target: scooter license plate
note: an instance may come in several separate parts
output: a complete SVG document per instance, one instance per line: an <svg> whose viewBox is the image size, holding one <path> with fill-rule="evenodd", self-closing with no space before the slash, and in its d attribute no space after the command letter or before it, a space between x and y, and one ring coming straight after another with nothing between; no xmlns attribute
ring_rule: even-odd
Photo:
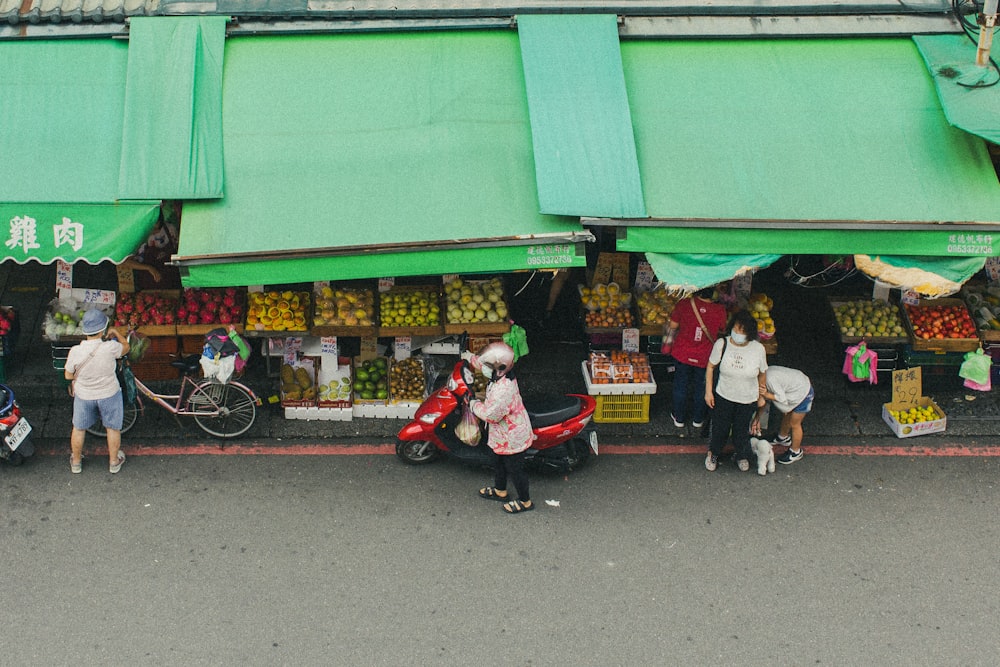
<svg viewBox="0 0 1000 667"><path fill-rule="evenodd" d="M590 445L595 455L599 454L598 453L598 435L596 431L591 431L589 435L589 439Z"/></svg>
<svg viewBox="0 0 1000 667"><path fill-rule="evenodd" d="M27 419L21 418L4 438L4 441L11 451L15 451L31 432L32 429Z"/></svg>

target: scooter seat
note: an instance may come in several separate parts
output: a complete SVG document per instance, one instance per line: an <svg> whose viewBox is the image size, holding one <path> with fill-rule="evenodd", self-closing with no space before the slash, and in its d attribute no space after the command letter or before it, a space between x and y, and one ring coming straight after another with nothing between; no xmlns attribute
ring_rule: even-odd
<svg viewBox="0 0 1000 667"><path fill-rule="evenodd" d="M580 400L572 396L563 395L531 400L531 405L525 404L533 429L557 424L577 416L580 412Z"/></svg>

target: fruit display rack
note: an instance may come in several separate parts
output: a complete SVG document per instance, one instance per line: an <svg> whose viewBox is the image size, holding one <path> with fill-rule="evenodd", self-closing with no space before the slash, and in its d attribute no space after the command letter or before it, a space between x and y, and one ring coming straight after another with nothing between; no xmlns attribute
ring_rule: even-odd
<svg viewBox="0 0 1000 667"><path fill-rule="evenodd" d="M442 307L442 296L439 287L423 285L425 286L396 286L378 295L380 324L378 335L384 337L407 336L432 336L444 334L443 319L441 315ZM389 317L405 319L391 324L387 323ZM417 318L424 318L424 324ZM406 321L408 315L413 319ZM421 311L427 309L426 314Z"/></svg>
<svg viewBox="0 0 1000 667"><path fill-rule="evenodd" d="M467 333L473 335L505 334L510 330L507 296L502 281L498 278L487 280L464 280L456 278L444 286L445 291L444 320L444 333L450 335Z"/></svg>
<svg viewBox="0 0 1000 667"><path fill-rule="evenodd" d="M919 351L944 352L967 352L977 349L981 344L978 335L971 335L976 333L975 324L964 301L957 298L943 298L931 300L922 299L915 305L906 305L902 308L905 324L912 340L911 344L913 349ZM943 337L925 337L926 330L919 322L915 322L911 313L924 315L922 311L930 311L934 313L951 313L962 319L967 318L971 323L971 331L954 328L943 331ZM959 333L954 337L952 333Z"/></svg>
<svg viewBox="0 0 1000 667"><path fill-rule="evenodd" d="M841 342L846 345L859 343L863 340L871 346L887 346L902 345L910 343L910 337L898 305L879 301L864 297L855 298L830 299L829 302ZM889 331L884 334L878 333L861 335L844 333L841 322L846 322L848 317L854 317L850 314L853 307L855 315L861 313L868 304L872 304L872 312L879 311L881 317L883 313L887 317L895 316L899 321L901 329L897 331Z"/></svg>

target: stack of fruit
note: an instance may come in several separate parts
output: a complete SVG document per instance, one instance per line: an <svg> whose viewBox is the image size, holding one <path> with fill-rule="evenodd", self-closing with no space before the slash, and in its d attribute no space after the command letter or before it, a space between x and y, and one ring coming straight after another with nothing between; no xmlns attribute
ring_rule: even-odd
<svg viewBox="0 0 1000 667"><path fill-rule="evenodd" d="M842 337L856 337L873 338L900 337L905 336L905 331L898 307L881 300L857 299L835 304L833 308L838 327Z"/></svg>
<svg viewBox="0 0 1000 667"><path fill-rule="evenodd" d="M421 402L426 396L426 378L421 360L417 358L411 357L393 363L390 369L389 378L389 387L391 395L393 401L410 401Z"/></svg>
<svg viewBox="0 0 1000 667"><path fill-rule="evenodd" d="M967 339L977 339L977 327L964 303L959 300L951 299L941 299L943 300L923 302L919 305L906 304L905 310L913 331L914 337L924 340Z"/></svg>
<svg viewBox="0 0 1000 667"><path fill-rule="evenodd" d="M251 331L307 331L307 314L311 298L310 292L276 291L250 292L247 310L247 328Z"/></svg>
<svg viewBox="0 0 1000 667"><path fill-rule="evenodd" d="M119 294L116 302L114 322L116 327L139 330L143 327L172 327L176 325L179 299L175 292L165 291L151 291L147 292L132 293L124 292Z"/></svg>
<svg viewBox="0 0 1000 667"><path fill-rule="evenodd" d="M505 301L503 283L499 277L484 281L464 281L458 277L445 286L447 321L452 324L489 323L505 322L508 315L508 307Z"/></svg>
<svg viewBox="0 0 1000 667"><path fill-rule="evenodd" d="M372 289L357 288L339 288L326 285L317 290L314 320L314 326L328 326L369 327L374 326L375 315L374 296Z"/></svg>
<svg viewBox="0 0 1000 667"><path fill-rule="evenodd" d="M391 328L424 327L439 327L441 323L438 293L429 288L416 288L414 289L396 289L380 294L380 323L382 327Z"/></svg>
<svg viewBox="0 0 1000 667"><path fill-rule="evenodd" d="M81 303L60 301L56 307L45 315L43 323L43 337L48 340L57 340L63 336L83 336L80 323L86 311Z"/></svg>
<svg viewBox="0 0 1000 667"><path fill-rule="evenodd" d="M304 365L295 366L285 363L281 367L280 372L282 399L283 402L308 402L315 401L317 397L317 391L314 383L312 369L315 367L310 364L308 367Z"/></svg>
<svg viewBox="0 0 1000 667"><path fill-rule="evenodd" d="M898 410L888 409L889 414L900 424L911 424L942 419L936 410L933 405L927 405L925 406L914 406L907 409Z"/></svg>
<svg viewBox="0 0 1000 667"><path fill-rule="evenodd" d="M646 383L652 382L651 371L647 354L638 352L627 352L619 350L614 350L607 352L591 352L589 363L591 384L613 384Z"/></svg>
<svg viewBox="0 0 1000 667"><path fill-rule="evenodd" d="M641 325L646 326L662 327L668 321L677 300L676 296L672 295L665 289L661 287L639 293L637 300Z"/></svg>
<svg viewBox="0 0 1000 667"><path fill-rule="evenodd" d="M388 363L386 357L376 357L376 358L363 361L355 370L355 375L353 384L355 400L371 401L376 400L385 400L388 396L388 388L387 373Z"/></svg>
<svg viewBox="0 0 1000 667"><path fill-rule="evenodd" d="M177 311L177 323L182 325L231 324L242 324L244 317L245 294L243 290L232 287L226 288L202 289L189 288L185 289Z"/></svg>
<svg viewBox="0 0 1000 667"><path fill-rule="evenodd" d="M757 322L759 337L765 340L772 338L775 333L775 325L770 313L773 306L773 300L765 294L756 293L750 295L749 302L749 310Z"/></svg>
<svg viewBox="0 0 1000 667"><path fill-rule="evenodd" d="M581 286L579 290L582 304L586 312L584 316L585 326L589 328L624 328L634 326L634 319L631 309L631 294L622 292L618 284L613 282L608 284L598 283L589 288Z"/></svg>

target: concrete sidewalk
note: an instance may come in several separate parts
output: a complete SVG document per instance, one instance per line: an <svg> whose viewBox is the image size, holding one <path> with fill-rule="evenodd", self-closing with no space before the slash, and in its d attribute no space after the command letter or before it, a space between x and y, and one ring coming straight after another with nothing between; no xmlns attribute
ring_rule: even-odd
<svg viewBox="0 0 1000 667"><path fill-rule="evenodd" d="M881 405L891 397L887 379L875 386L850 384L840 372L844 352L823 317L824 300L815 291L786 289L777 281L765 288L773 292L780 347L768 362L800 368L810 375L816 390L814 409L804 423L808 453L957 454L995 456L1000 452L1000 406L994 392L980 394L963 389L957 377L928 377L924 393L932 396L949 416L946 433L898 440L881 419ZM52 367L51 344L41 338L41 322L54 292L54 267L24 265L0 264L0 302L18 309L21 324L13 358L4 358L4 373L33 429L41 451L66 451L72 401L66 394L59 372ZM196 427L152 404L124 439L127 447L152 451L157 446L182 452L198 446L208 451L261 453L265 452L326 453L346 446L375 447L393 443L405 420L357 418L349 422L288 420L279 406L265 403L252 430L237 443L212 440ZM706 441L697 434L673 427L669 414L670 376L661 365L654 373L659 392L651 397L648 423L599 423L598 434L605 453L684 453L705 451ZM567 342L542 330L529 328L530 353L518 363L519 380L525 398L553 393L586 393L580 365L589 351L581 336ZM243 380L264 399L277 391L277 380L267 376L262 359L255 356ZM155 388L166 389L171 383L153 383ZM563 328L559 338L573 339ZM766 274L759 278L766 285Z"/></svg>

